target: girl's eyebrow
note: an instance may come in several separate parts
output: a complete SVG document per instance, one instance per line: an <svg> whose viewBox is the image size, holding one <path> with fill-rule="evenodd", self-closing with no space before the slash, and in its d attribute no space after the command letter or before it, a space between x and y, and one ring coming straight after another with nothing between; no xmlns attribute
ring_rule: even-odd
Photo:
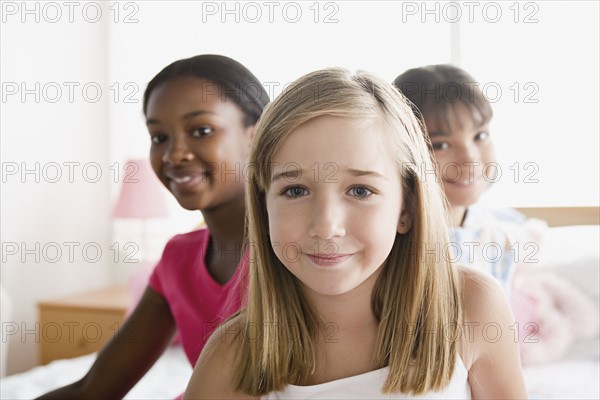
<svg viewBox="0 0 600 400"><path fill-rule="evenodd" d="M436 131L432 132L428 132L430 133L428 134L430 138L442 136L447 137L451 136L448 132L442 131Z"/></svg>
<svg viewBox="0 0 600 400"><path fill-rule="evenodd" d="M202 110L197 110L185 114L180 118L183 120L189 119L202 115L214 115L215 113L210 111ZM161 122L157 119L149 118L146 121L146 125L157 124Z"/></svg>
<svg viewBox="0 0 600 400"><path fill-rule="evenodd" d="M291 179L297 179L301 177L306 171L302 169L290 169L274 174L271 180L272 183L277 180L286 178ZM389 180L387 177L375 171L361 170L349 168L350 169L345 170L350 174L357 177L366 176ZM310 175L313 176L314 172L313 170Z"/></svg>
<svg viewBox="0 0 600 400"><path fill-rule="evenodd" d="M363 176L367 176L389 180L387 177L379 173L374 171L363 170L351 169L346 170L351 174L358 177Z"/></svg>
<svg viewBox="0 0 600 400"><path fill-rule="evenodd" d="M443 136L444 137L448 137L452 136L449 132L443 131L433 131L428 133L428 136L431 138ZM489 124L489 122L483 122L472 127L473 130L479 130L483 128L487 128Z"/></svg>
<svg viewBox="0 0 600 400"><path fill-rule="evenodd" d="M293 179L297 179L302 176L304 170L300 169L289 169L291 170L286 170L275 174L272 176L271 181L272 183L280 179L288 178Z"/></svg>
<svg viewBox="0 0 600 400"><path fill-rule="evenodd" d="M193 118L197 116L209 114L210 115L214 115L215 113L210 111L202 110L196 110L198 111L193 111L185 114L180 118L183 119L188 119Z"/></svg>

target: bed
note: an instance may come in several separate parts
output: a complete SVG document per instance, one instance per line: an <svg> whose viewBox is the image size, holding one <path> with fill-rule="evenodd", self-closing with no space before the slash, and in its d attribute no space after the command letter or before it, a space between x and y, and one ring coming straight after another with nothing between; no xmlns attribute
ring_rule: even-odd
<svg viewBox="0 0 600 400"><path fill-rule="evenodd" d="M560 277L569 281L585 294L599 309L600 229L597 206L588 208L532 209L521 209L526 215L545 218L551 227L539 251L540 264L545 268L551 269ZM556 362L524 367L524 374L530 399L600 399L600 337L574 343L567 356ZM37 367L29 371L4 378L0 381L0 399L19 399L32 398L49 390L80 378L93 362L94 358L92 354L72 359L55 361L45 366ZM155 399L174 398L184 390L192 371L181 348L177 346L171 346L149 372L127 395L126 399ZM579 225L568 225L571 220ZM572 214L575 219L569 219Z"/></svg>

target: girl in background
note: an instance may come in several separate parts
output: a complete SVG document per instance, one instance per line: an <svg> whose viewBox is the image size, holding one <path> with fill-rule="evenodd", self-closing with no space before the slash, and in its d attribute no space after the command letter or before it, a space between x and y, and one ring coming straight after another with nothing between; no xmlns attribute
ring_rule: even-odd
<svg viewBox="0 0 600 400"><path fill-rule="evenodd" d="M451 65L442 64L410 69L396 78L394 84L412 103L413 113L424 122L443 188L451 207L450 233L454 242L452 258L460 263L482 269L492 274L503 286L508 296L517 323L514 328L515 340L520 342L521 359L525 365L555 361L565 356L575 341L596 337L598 331L598 310L580 289L541 266L536 256L548 226L543 221L532 219L525 220L523 215L512 209L497 210L487 209L476 204L480 197L496 178L497 166L492 137L489 126L493 115L491 105L482 93L476 80L464 70Z"/></svg>
<svg viewBox="0 0 600 400"><path fill-rule="evenodd" d="M88 372L81 380L42 396L46 399L122 398L141 378L161 355L177 329L189 362L194 365L209 335L218 324L239 309L242 286L237 284L247 261L247 254L242 258L245 213L244 196L244 177L240 174L245 168L254 127L269 99L259 80L243 65L227 57L215 55L201 55L175 62L166 67L150 81L144 95L143 109L151 141L150 160L156 175L186 210L200 210L208 228L176 236L169 241L141 300L118 334L105 346Z"/></svg>
<svg viewBox="0 0 600 400"><path fill-rule="evenodd" d="M442 64L410 69L396 78L394 84L412 103L413 114L423 121L438 172L438 176L450 205L450 234L458 245L453 256L461 264L476 265L490 273L502 284L506 292L510 292L511 282L515 264L510 241L501 223L502 219L520 221L525 218L514 210L506 210L504 215L495 214L476 205L480 197L496 177L497 168L495 151L489 125L493 115L492 107L480 89L476 80L465 71L452 65ZM494 243L501 247L501 256L488 257L482 246L488 243ZM478 244L469 247L466 243Z"/></svg>
<svg viewBox="0 0 600 400"><path fill-rule="evenodd" d="M517 345L508 334L495 335L491 341L484 327L492 323L506 333L513 322L505 297L496 282L484 274L451 264L444 244L448 242L443 196L434 177L420 172L433 168L423 132L404 97L389 84L366 73L354 74L340 68L314 72L297 80L268 107L258 125L251 152L247 199L251 251L248 305L213 334L197 364L185 395L189 398L403 398L418 396L433 398L525 398Z"/></svg>

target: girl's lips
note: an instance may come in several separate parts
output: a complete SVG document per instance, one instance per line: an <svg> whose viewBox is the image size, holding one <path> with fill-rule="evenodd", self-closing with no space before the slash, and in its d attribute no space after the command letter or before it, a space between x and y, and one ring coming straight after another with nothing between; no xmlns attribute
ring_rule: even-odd
<svg viewBox="0 0 600 400"><path fill-rule="evenodd" d="M457 180L447 180L449 179L444 180L445 183L455 185L455 186L467 188L479 183L478 182L483 178L481 176L473 179Z"/></svg>
<svg viewBox="0 0 600 400"><path fill-rule="evenodd" d="M328 267L335 266L345 261L354 254L306 254L309 259L315 264L319 266L323 266Z"/></svg>
<svg viewBox="0 0 600 400"><path fill-rule="evenodd" d="M200 173L195 172L186 174L185 173L171 174L167 174L167 178L169 179L169 188L173 191L181 193L186 193L194 191L197 186L202 183L208 180L206 174Z"/></svg>

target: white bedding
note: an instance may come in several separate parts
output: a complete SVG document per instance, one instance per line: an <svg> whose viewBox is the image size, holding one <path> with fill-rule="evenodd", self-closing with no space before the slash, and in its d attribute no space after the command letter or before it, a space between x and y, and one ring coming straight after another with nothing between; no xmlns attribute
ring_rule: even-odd
<svg viewBox="0 0 600 400"><path fill-rule="evenodd" d="M570 361L566 360L561 362L549 364L543 364L539 366L533 366L525 368L524 373L529 399L600 399L599 380L600 372L598 360L578 360Z"/></svg>
<svg viewBox="0 0 600 400"><path fill-rule="evenodd" d="M526 367L524 373L530 399L600 399L600 338L596 337L588 341L576 343L567 357L559 362ZM572 227L551 228L540 250L540 264L547 268L551 268L563 277L579 287L588 296L598 304L600 280L599 267L600 226L576 226ZM27 372L10 376L0 380L0 399L24 399L34 397L52 389L77 380L86 372L93 361L94 354L73 359L56 361L42 367L37 367ZM191 368L181 347L171 347L140 382L127 394L126 399L157 399L174 398L184 391L191 374Z"/></svg>
<svg viewBox="0 0 600 400"><path fill-rule="evenodd" d="M26 372L5 377L0 380L0 399L30 399L45 393L50 390L69 384L81 378L89 368L95 359L95 353L71 359L54 361L45 366L36 367ZM170 346L157 362L131 391L126 395L125 399L173 399L184 391L191 375L192 370L183 350L180 346Z"/></svg>

